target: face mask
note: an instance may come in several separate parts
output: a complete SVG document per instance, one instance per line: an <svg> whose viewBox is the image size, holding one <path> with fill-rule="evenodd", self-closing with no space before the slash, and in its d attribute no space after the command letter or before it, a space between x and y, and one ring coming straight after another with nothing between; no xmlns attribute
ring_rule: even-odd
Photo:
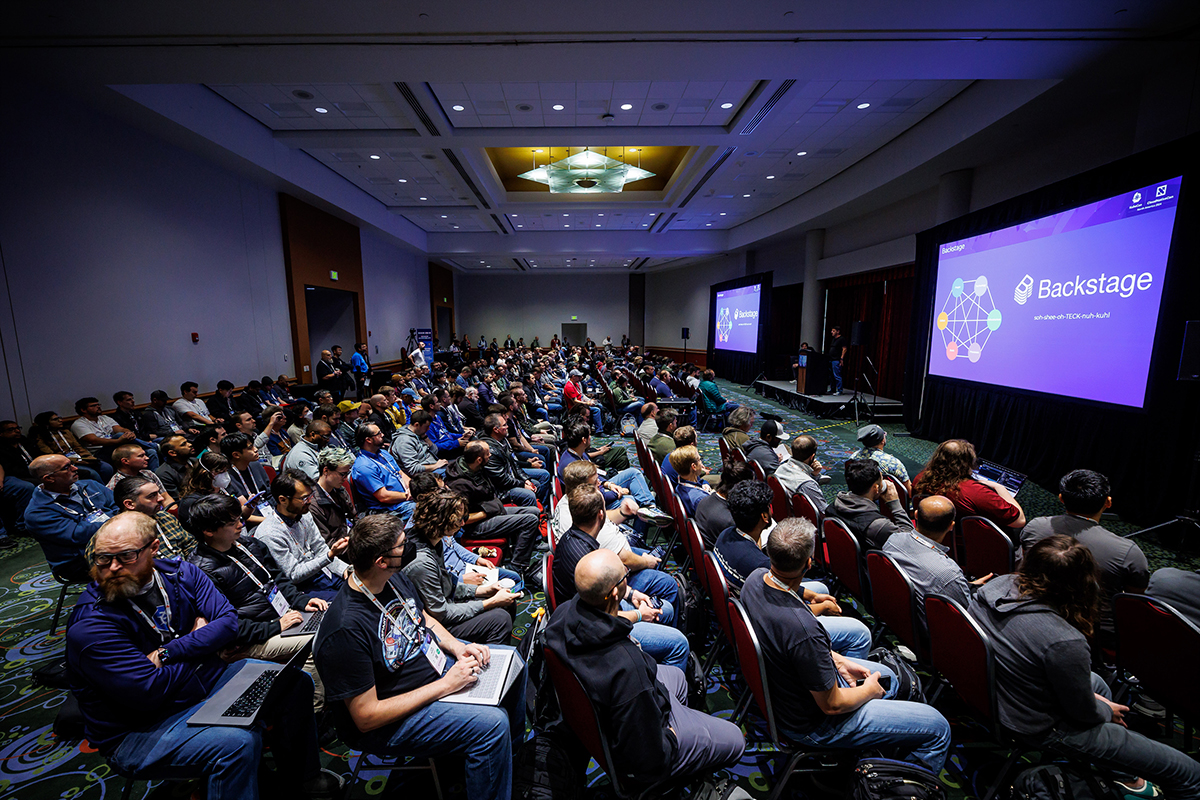
<svg viewBox="0 0 1200 800"><path fill-rule="evenodd" d="M213 481L214 488L220 490L225 490L230 485L232 476L228 472L224 472L214 476Z"/></svg>

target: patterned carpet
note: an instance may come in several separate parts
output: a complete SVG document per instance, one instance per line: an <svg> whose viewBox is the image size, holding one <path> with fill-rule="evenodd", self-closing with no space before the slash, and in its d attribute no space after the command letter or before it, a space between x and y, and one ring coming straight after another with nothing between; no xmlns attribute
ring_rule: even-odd
<svg viewBox="0 0 1200 800"><path fill-rule="evenodd" d="M19 797L24 800L118 798L124 785L86 741L57 739L51 728L66 694L34 684L32 671L61 658L64 639L47 634L59 588L49 574L38 546L24 539L19 547L0 555L0 575L8 578L0 590L0 643L4 656L0 679L0 800ZM1001 763L1003 756L948 692L937 704L954 726L953 769L942 773L954 799L981 796ZM813 419L737 387L721 383L726 397L781 416L787 434L808 433L819 440L819 458L830 470L834 481L824 488L829 499L844 486L839 465L857 448L852 423ZM768 744L760 722L752 711L745 726L750 744L742 761L728 773L753 795L765 798L782 763ZM353 797L433 796L427 771L390 773L368 760L353 791ZM708 681L709 712L728 719L742 688L735 670L714 669ZM904 436L900 425L885 425L891 434L887 450L902 459L914 476L936 444ZM844 787L834 780L798 776L789 782L789 798L845 797ZM1028 482L1017 496L1029 517L1061 512L1054 494ZM136 783L131 798L188 797L197 786L187 783ZM337 743L323 751L326 768L348 777L359 756ZM439 758L441 782L446 797L464 796L460 762ZM1140 542L1153 566L1191 564L1149 540ZM588 798L606 798L611 795L605 775L593 764L588 776ZM523 636L532 611L544 603L544 596L536 593L523 602L513 634ZM709 467L719 468L717 434L701 435L701 451ZM1156 723L1136 716L1130 724L1155 731ZM1122 534L1135 529L1115 520L1105 526ZM625 442L632 463L637 464L632 442Z"/></svg>

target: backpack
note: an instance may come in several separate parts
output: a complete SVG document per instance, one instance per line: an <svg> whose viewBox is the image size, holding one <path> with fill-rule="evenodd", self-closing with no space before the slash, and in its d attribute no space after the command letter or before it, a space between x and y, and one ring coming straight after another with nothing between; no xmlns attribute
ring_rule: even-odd
<svg viewBox="0 0 1200 800"><path fill-rule="evenodd" d="M545 642L545 628L548 623L549 611L544 608L542 613L533 620L516 649L526 665L527 680L526 697L526 717L536 729L546 731L562 727L562 720L556 694L550 680L543 650Z"/></svg>
<svg viewBox="0 0 1200 800"><path fill-rule="evenodd" d="M1025 770L1018 775L1012 785L1011 800L1108 800L1120 796L1091 773L1080 772L1069 766L1054 764L1045 764Z"/></svg>
<svg viewBox="0 0 1200 800"><path fill-rule="evenodd" d="M676 627L686 635L692 650L702 650L708 631L707 607L699 588L693 584L681 572L674 575L677 584L678 602L675 607Z"/></svg>
<svg viewBox="0 0 1200 800"><path fill-rule="evenodd" d="M638 422L632 413L627 413L620 419L620 436L627 438L632 438L636 433L638 426Z"/></svg>
<svg viewBox="0 0 1200 800"><path fill-rule="evenodd" d="M918 676L908 662L892 650L884 647L876 647L867 656L867 660L886 666L896 674L899 684L894 699L923 703L927 702Z"/></svg>
<svg viewBox="0 0 1200 800"><path fill-rule="evenodd" d="M512 777L512 799L517 800L574 800L584 794L583 777L587 762L585 754L573 735L564 736L538 733L515 753Z"/></svg>
<svg viewBox="0 0 1200 800"><path fill-rule="evenodd" d="M851 800L898 800L902 799L923 800L946 800L947 796L945 789L933 772L923 766L905 761L871 757L861 759L857 764L851 777Z"/></svg>

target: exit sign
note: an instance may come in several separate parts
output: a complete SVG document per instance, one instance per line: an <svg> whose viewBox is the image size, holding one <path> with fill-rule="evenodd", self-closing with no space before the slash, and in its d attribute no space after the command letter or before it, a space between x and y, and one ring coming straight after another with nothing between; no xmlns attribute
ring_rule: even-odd
<svg viewBox="0 0 1200 800"><path fill-rule="evenodd" d="M330 281L338 281L339 277L339 272L332 270L330 270Z"/></svg>
<svg viewBox="0 0 1200 800"><path fill-rule="evenodd" d="M574 315L570 317L572 321L576 321L578 318L578 317Z"/></svg>

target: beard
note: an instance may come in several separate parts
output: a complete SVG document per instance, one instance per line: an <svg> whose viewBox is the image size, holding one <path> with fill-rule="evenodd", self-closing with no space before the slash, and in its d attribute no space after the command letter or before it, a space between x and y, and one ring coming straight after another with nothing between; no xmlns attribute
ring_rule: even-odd
<svg viewBox="0 0 1200 800"><path fill-rule="evenodd" d="M101 574L101 570L97 567L93 567L92 576L97 583L99 589L107 602L112 603L119 599L127 599L137 595L152 577L153 564L152 560L145 565L145 569L138 572L125 572L116 575L110 574Z"/></svg>

